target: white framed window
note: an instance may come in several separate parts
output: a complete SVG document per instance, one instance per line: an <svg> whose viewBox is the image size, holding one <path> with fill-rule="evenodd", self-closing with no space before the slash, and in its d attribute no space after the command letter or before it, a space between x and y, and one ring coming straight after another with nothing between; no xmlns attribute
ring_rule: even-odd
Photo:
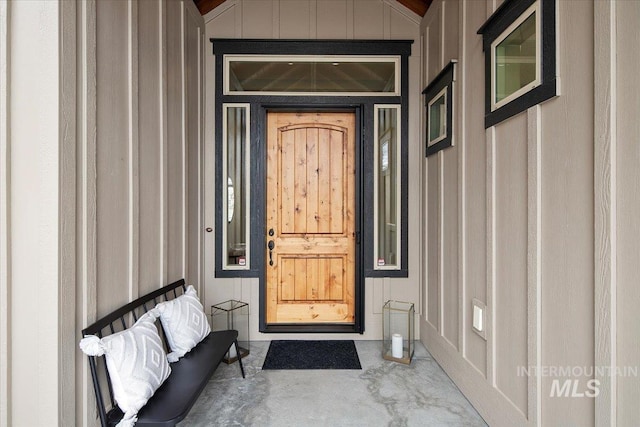
<svg viewBox="0 0 640 427"><path fill-rule="evenodd" d="M246 270L250 269L250 168L250 104L224 103L222 107L223 126L222 133L223 137L222 152L223 157L222 166L222 176L226 178L225 193L221 199L224 218L222 228L222 249L224 253L222 267L226 270Z"/></svg>
<svg viewBox="0 0 640 427"><path fill-rule="evenodd" d="M541 28L539 15L540 4L536 1L498 37L491 43L491 110L493 111L508 103L541 84L541 63L540 34Z"/></svg>
<svg viewBox="0 0 640 427"><path fill-rule="evenodd" d="M401 91L400 84L400 56L316 56L294 55L290 56L268 55L229 55L224 55L223 82L223 95L232 95L343 96L399 96Z"/></svg>
<svg viewBox="0 0 640 427"><path fill-rule="evenodd" d="M557 0L509 0L502 3L477 32L483 36L483 48L485 56L485 129L558 95L556 24Z"/></svg>
<svg viewBox="0 0 640 427"><path fill-rule="evenodd" d="M428 104L428 147L432 146L447 137L447 110L448 106L447 95L447 87L444 87Z"/></svg>
<svg viewBox="0 0 640 427"><path fill-rule="evenodd" d="M375 104L374 109L374 166L374 265L373 270L399 270L401 266L401 146L401 133L400 124L401 110L400 105Z"/></svg>
<svg viewBox="0 0 640 427"><path fill-rule="evenodd" d="M428 85L422 92L425 96L426 118L426 155L429 156L453 145L453 121L454 85L457 60L452 59Z"/></svg>

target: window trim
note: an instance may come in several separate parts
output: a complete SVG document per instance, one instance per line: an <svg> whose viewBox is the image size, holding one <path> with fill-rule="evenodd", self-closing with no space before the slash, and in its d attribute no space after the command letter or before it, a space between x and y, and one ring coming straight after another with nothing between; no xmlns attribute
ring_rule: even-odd
<svg viewBox="0 0 640 427"><path fill-rule="evenodd" d="M430 147L441 141L447 137L448 131L448 124L446 119L444 125L444 133L442 133L436 138L432 140L430 139L431 121L431 109L434 103L444 96L445 115L448 110L449 106L448 102L449 102L447 94L448 94L448 87L445 87L428 101L427 102L427 147Z"/></svg>
<svg viewBox="0 0 640 427"><path fill-rule="evenodd" d="M526 93L541 84L541 65L542 61L541 44L541 26L540 3L536 1L508 27L492 42L490 51L491 57L491 111L494 111ZM496 86L496 47L509 36L525 21L534 14L536 15L536 20L535 24L536 28L536 78L531 82L501 100L496 102L497 87Z"/></svg>
<svg viewBox="0 0 640 427"><path fill-rule="evenodd" d="M557 0L505 0L503 4L495 11L477 32L483 36L483 48L485 55L485 129L493 126L538 104L558 95L559 79L557 75L556 16ZM494 57L491 53L493 43L515 22L534 5L538 6L540 20L536 18L536 24L540 29L540 36L536 42L540 47L540 80L539 84L507 102L492 108L494 77L492 73L492 62Z"/></svg>
<svg viewBox="0 0 640 427"><path fill-rule="evenodd" d="M389 97L400 96L401 59L400 55L353 56L343 55L313 56L315 55L267 55L259 54L245 55L225 54L223 59L224 63L223 74L223 95L227 96L231 95L240 96L320 96L325 97L364 96ZM230 65L232 61L255 62L271 61L276 62L325 62L329 63L338 62L369 62L390 63L394 63L394 92L316 92L312 91L304 92L272 91L239 91L230 89Z"/></svg>
<svg viewBox="0 0 640 427"><path fill-rule="evenodd" d="M402 226L401 214L402 186L402 164L401 160L402 146L401 132L402 128L401 119L402 110L400 104L374 104L374 142L375 146L374 153L374 186L373 253L373 270L378 271L392 271L401 270L402 262L402 248L401 244ZM396 246L397 258L395 264L380 266L377 261L379 257L378 223L379 219L378 210L379 205L378 188L380 180L380 175L379 152L378 145L381 137L378 133L378 112L382 109L393 109L397 110L396 115L397 128L395 129L397 146L395 152L395 157L393 160L396 164Z"/></svg>
<svg viewBox="0 0 640 427"><path fill-rule="evenodd" d="M425 96L425 105L426 109L425 114L425 154L427 157L439 151L454 145L453 131L454 93L454 86L457 60L452 59L422 92ZM429 107L440 97L443 92L446 92L445 104L446 108L446 130L444 136L429 142L429 136L430 114Z"/></svg>
<svg viewBox="0 0 640 427"><path fill-rule="evenodd" d="M229 178L228 174L227 139L228 135L227 122L228 117L227 112L229 108L244 108L246 113L245 140L245 182L247 186L245 193L245 228L246 242L245 255L246 263L244 266L240 265L229 264L227 251L228 247L227 232L228 234L228 184L222 186L227 189L226 196L222 198L222 212L223 216L222 225L222 242L221 249L225 254L222 258L222 270L229 271L240 271L251 270L251 201L251 187L250 182L251 152L250 148L251 134L250 126L251 120L249 103L223 103L222 106L222 171L222 179Z"/></svg>

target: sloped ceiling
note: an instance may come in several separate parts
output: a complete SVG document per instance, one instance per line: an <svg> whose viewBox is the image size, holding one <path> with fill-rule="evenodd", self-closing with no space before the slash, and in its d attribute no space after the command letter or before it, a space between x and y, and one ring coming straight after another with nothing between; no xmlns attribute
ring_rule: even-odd
<svg viewBox="0 0 640 427"><path fill-rule="evenodd" d="M424 16L426 12L432 1L433 0L397 0L398 2L406 7L418 15L422 17ZM224 0L194 0L194 2L200 11L201 15L204 15L226 1Z"/></svg>

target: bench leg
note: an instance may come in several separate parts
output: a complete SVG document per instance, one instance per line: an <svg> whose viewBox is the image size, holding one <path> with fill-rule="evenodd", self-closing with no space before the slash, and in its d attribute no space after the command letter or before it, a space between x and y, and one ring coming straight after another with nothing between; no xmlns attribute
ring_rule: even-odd
<svg viewBox="0 0 640 427"><path fill-rule="evenodd" d="M245 378L245 374L241 355L239 346L237 340L234 340L234 343L238 360L242 375L243 378Z"/></svg>

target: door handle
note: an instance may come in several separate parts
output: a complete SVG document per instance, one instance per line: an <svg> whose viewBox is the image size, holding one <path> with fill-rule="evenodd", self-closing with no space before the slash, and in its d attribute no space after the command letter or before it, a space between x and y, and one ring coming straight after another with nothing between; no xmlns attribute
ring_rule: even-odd
<svg viewBox="0 0 640 427"><path fill-rule="evenodd" d="M272 266L273 266L272 252L275 246L275 244L274 240L270 240L268 243L269 255L269 265Z"/></svg>

